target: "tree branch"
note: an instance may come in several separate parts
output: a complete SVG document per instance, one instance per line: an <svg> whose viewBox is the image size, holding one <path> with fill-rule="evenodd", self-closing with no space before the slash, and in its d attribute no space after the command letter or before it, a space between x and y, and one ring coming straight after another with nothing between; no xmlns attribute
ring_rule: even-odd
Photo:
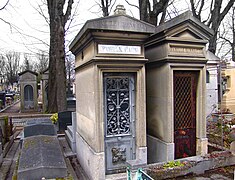
<svg viewBox="0 0 235 180"><path fill-rule="evenodd" d="M131 6L135 7L139 9L139 6L132 4L127 0L125 0L126 3Z"/></svg>
<svg viewBox="0 0 235 180"><path fill-rule="evenodd" d="M233 5L235 1L235 0L229 0L228 4L226 6L223 11L220 15L219 20L222 21L225 16Z"/></svg>
<svg viewBox="0 0 235 180"><path fill-rule="evenodd" d="M67 9L65 14L64 17L64 26L65 24L69 18L71 14L72 6L72 5L74 1L73 0L69 0L68 3Z"/></svg>
<svg viewBox="0 0 235 180"><path fill-rule="evenodd" d="M6 7L10 0L8 0L4 6L0 8L0 10L2 10Z"/></svg>

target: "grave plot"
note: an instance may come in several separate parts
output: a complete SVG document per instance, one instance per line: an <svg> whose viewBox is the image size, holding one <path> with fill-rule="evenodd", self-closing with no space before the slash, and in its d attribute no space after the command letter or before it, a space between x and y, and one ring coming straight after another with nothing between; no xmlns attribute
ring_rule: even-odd
<svg viewBox="0 0 235 180"><path fill-rule="evenodd" d="M61 178L66 177L67 173L67 169L59 143L57 137L55 136L37 135L39 136L34 136L25 138L23 142L22 150L21 155L19 160L18 175L17 173L18 180L23 180L28 179L32 180L41 179L44 177L47 179L52 178Z"/></svg>

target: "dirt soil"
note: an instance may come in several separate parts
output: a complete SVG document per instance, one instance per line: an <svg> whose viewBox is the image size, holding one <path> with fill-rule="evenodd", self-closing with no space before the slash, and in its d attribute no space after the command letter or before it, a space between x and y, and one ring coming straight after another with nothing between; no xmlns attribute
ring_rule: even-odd
<svg viewBox="0 0 235 180"><path fill-rule="evenodd" d="M198 179L203 178L214 179L214 180L218 179L223 180L233 180L235 179L234 174L235 169L235 165L233 166L232 166L221 168L210 170L205 172L204 174L200 175L189 175L182 177L173 178L172 180L174 179L175 180L185 180L194 179L196 180L198 176Z"/></svg>

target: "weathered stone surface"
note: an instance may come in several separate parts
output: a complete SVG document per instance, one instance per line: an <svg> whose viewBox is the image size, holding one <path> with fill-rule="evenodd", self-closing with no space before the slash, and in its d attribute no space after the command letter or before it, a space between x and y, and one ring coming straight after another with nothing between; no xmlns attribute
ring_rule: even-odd
<svg viewBox="0 0 235 180"><path fill-rule="evenodd" d="M52 124L52 121L48 118L43 119L41 118L34 118L36 119L31 119L27 121L26 126L28 125L37 124Z"/></svg>
<svg viewBox="0 0 235 180"><path fill-rule="evenodd" d="M46 179L51 178L62 178L66 176L67 174L67 170L66 166L60 146L58 140L56 136L50 136L38 135L40 136L35 136L29 137L24 139L21 155L19 160L18 175L18 180L24 180L28 179L33 180L41 180L44 176Z"/></svg>
<svg viewBox="0 0 235 180"><path fill-rule="evenodd" d="M70 49L74 48L73 47L80 38L84 35L86 31L94 29L109 30L122 31L133 32L144 33L148 34L147 33L151 34L155 32L155 26L147 23L143 21L141 21L126 15L113 15L115 16L111 16L100 18L87 21L83 27L73 41L70 46Z"/></svg>
<svg viewBox="0 0 235 180"><path fill-rule="evenodd" d="M24 137L27 137L39 135L49 135L53 136L57 134L56 132L53 124L31 124L33 125L25 126L24 129Z"/></svg>

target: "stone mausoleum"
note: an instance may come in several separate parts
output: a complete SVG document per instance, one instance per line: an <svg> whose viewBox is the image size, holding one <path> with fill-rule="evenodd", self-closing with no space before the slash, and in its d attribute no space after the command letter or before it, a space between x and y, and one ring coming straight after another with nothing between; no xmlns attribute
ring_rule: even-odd
<svg viewBox="0 0 235 180"><path fill-rule="evenodd" d="M152 162L167 161L190 156L203 155L207 153L206 122L205 112L206 102L206 65L207 61L206 56L206 45L213 31L203 24L188 11L165 23L160 26L156 27L155 32L150 38L146 40L145 47L145 56L148 60L146 67L147 110L148 152L148 163Z"/></svg>
<svg viewBox="0 0 235 180"><path fill-rule="evenodd" d="M37 82L37 78L38 74L35 72L28 70L27 70L20 73L19 74L20 93L21 101L21 110L22 112L27 111L37 111L38 109L38 101Z"/></svg>
<svg viewBox="0 0 235 180"><path fill-rule="evenodd" d="M213 32L192 16L189 11L167 22L161 26L157 27L125 15L124 10L117 9L115 15L87 21L70 45L70 49L76 57L76 114L77 118L76 137L76 148L77 156L81 165L91 179L108 179L110 174L124 172L127 165L144 167L147 163L164 161L203 154L207 153L207 145L205 111L206 70L205 45Z"/></svg>

